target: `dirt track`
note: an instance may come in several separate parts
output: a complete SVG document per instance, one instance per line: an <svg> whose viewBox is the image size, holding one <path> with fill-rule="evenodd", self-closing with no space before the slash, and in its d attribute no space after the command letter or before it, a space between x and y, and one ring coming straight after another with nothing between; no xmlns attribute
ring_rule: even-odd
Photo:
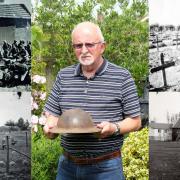
<svg viewBox="0 0 180 180"><path fill-rule="evenodd" d="M150 149L149 153L150 157L150 180L180 180L180 142L166 142L154 141L150 141L150 145L149 143Z"/></svg>

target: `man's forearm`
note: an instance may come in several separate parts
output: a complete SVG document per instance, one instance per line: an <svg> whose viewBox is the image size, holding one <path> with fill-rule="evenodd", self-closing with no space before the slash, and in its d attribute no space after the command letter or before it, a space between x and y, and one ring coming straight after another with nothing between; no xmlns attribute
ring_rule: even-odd
<svg viewBox="0 0 180 180"><path fill-rule="evenodd" d="M140 116L136 116L138 117L130 118L131 117L126 118L123 120L119 122L118 123L118 124L120 128L120 134L125 134L133 131L137 131L141 126L141 120Z"/></svg>

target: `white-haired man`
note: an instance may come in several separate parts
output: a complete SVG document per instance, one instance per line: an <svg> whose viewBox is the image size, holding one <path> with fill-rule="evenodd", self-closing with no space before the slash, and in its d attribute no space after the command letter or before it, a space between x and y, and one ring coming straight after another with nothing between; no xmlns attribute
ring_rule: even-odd
<svg viewBox="0 0 180 180"><path fill-rule="evenodd" d="M74 51L79 63L61 70L58 74L51 93L45 105L44 111L50 114L44 129L45 134L50 138L56 137L56 135L49 132L49 129L57 125L58 118L66 109L80 108L90 113L93 118L94 123L101 129L101 134L100 138L96 137L91 134L65 134L61 136L61 145L64 150L64 154L60 157L58 169L57 180L73 180L77 179L90 180L124 180L121 156L120 150L123 143L123 134L140 129L141 123L139 102L134 82L129 72L124 68L116 66L103 57L106 45L100 28L95 24L91 22L82 22L76 26L72 32L72 43Z"/></svg>

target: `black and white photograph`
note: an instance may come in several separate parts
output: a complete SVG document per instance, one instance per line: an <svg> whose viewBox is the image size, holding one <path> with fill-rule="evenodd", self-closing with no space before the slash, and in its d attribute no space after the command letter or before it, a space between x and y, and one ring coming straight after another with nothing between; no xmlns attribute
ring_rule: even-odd
<svg viewBox="0 0 180 180"><path fill-rule="evenodd" d="M17 179L30 180L31 174L31 135L30 125L31 111L31 92L0 92L0 101L2 102L0 105L0 180L7 180L5 179L12 180Z"/></svg>
<svg viewBox="0 0 180 180"><path fill-rule="evenodd" d="M149 40L149 77L150 91L169 91L171 92L176 91L180 92L180 13L179 9L180 5L180 1L178 0L168 1L170 0L149 0Z"/></svg>
<svg viewBox="0 0 180 180"><path fill-rule="evenodd" d="M30 91L31 87L31 80L30 76L31 68L31 0L4 0L0 2L0 91L6 91L4 92L11 91L15 92L18 91Z"/></svg>
<svg viewBox="0 0 180 180"><path fill-rule="evenodd" d="M160 180L180 180L180 92L150 92L149 95L149 140L150 138L149 147L149 153L150 161L149 167L150 179L155 180L153 179Z"/></svg>

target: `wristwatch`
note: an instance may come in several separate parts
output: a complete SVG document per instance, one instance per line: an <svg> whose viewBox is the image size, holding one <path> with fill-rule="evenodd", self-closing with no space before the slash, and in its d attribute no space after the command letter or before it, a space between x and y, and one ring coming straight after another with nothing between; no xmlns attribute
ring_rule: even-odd
<svg viewBox="0 0 180 180"><path fill-rule="evenodd" d="M116 136L119 135L120 135L120 127L118 123L112 123L116 125L116 131L112 134Z"/></svg>

